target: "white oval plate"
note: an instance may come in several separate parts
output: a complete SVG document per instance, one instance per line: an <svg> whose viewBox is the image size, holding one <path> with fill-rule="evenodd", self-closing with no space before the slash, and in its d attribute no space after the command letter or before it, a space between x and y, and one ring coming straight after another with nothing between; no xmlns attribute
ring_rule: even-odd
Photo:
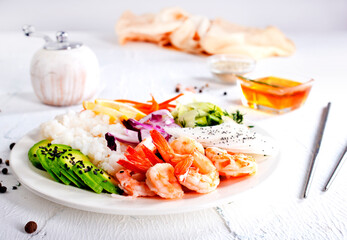
<svg viewBox="0 0 347 240"><path fill-rule="evenodd" d="M16 144L11 153L10 159L11 163L11 167L20 182L31 191L44 198L62 205L82 210L108 214L131 215L157 215L179 213L199 210L212 207L229 202L237 195L253 188L261 183L273 173L279 161L279 152L278 147L275 156L269 158L265 161L261 161L258 165L258 171L256 175L249 177L236 178L236 179L223 180L214 192L207 194L203 194L189 193L185 194L183 199L177 200L167 200L159 198L142 198L132 199L126 198L122 199L114 198L109 194L104 193L100 194L55 182L47 173L34 167L29 160L27 155L28 151L39 139L39 129L35 129L26 135ZM265 131L258 127L254 127L254 130L264 135L268 135Z"/></svg>

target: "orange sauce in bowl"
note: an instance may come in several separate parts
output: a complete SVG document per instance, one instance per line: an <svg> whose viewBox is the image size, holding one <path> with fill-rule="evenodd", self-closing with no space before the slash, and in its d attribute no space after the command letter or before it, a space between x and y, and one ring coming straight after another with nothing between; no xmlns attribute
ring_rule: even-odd
<svg viewBox="0 0 347 240"><path fill-rule="evenodd" d="M241 87L244 96L248 106L252 108L259 109L272 110L278 112L286 112L295 109L299 107L305 102L310 91L312 86L313 80L303 83L298 82L282 78L272 76L268 76L270 77L261 78L254 80L250 80L240 79Z"/></svg>

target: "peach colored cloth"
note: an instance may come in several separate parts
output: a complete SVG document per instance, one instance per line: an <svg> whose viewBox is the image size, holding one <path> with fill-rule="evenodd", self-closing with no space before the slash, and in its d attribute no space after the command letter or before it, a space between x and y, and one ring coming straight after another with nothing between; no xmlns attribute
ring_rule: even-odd
<svg viewBox="0 0 347 240"><path fill-rule="evenodd" d="M179 8L167 8L156 14L146 14L138 16L128 11L123 14L117 23L116 28L120 43L124 44L128 41L146 41L155 43L161 46L167 45L171 45L180 50L192 53L219 54L225 53L234 54L242 54L250 56L257 59L275 56L289 56L293 54L295 50L295 45L276 27L269 27L262 29L250 27L246 27L231 23L221 19L210 20L206 17L197 15L192 15Z"/></svg>

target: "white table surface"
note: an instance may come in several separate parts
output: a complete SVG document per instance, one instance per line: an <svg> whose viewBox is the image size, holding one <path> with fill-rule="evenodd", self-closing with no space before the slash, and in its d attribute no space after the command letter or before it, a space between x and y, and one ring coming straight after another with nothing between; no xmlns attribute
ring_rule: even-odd
<svg viewBox="0 0 347 240"><path fill-rule="evenodd" d="M329 191L324 193L321 191L341 152L347 143L346 107L347 73L347 32L334 32L317 34L299 33L289 34L297 46L297 52L291 58L273 58L260 61L257 66L259 70L269 68L280 68L297 69L316 80L307 102L301 109L279 116L248 109L240 105L239 93L235 87L214 83L206 65L206 58L164 49L145 43L131 43L120 47L114 34L78 32L70 32L71 39L82 41L94 50L100 62L103 83L105 87L98 96L105 98L126 98L140 100L147 100L152 92L159 100L174 95L175 83L182 83L186 85L201 86L209 81L211 87L202 94L225 106L230 106L240 109L246 113L246 118L252 120L275 136L281 146L280 164L273 175L264 183L240 196L230 203L220 206L230 223L231 231L214 208L189 213L157 216L124 216L100 214L77 210L58 205L33 194L22 186L17 190L11 190L17 181L13 174L6 175L0 174L0 180L9 190L4 194L0 194L0 239L347 239L347 166L344 166ZM30 130L60 113L64 113L68 108L57 108L43 105L37 99L30 84L29 67L31 58L36 50L42 46L42 41L38 39L27 39L19 32L1 32L0 38L0 156L4 161L10 157L9 144L17 141ZM318 159L318 166L308 199L301 199L303 187L322 110L329 100L333 102ZM24 226L30 219L38 223L38 230L30 235L24 232ZM80 109L82 106L75 106L71 109ZM224 91L228 92L228 96L223 96ZM0 168L6 167L3 163Z"/></svg>

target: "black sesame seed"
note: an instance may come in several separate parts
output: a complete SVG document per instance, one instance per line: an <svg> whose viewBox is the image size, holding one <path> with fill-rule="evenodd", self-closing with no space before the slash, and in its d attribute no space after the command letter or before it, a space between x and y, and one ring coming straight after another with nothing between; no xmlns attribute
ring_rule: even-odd
<svg viewBox="0 0 347 240"><path fill-rule="evenodd" d="M100 171L100 174L103 174L103 171Z"/></svg>
<svg viewBox="0 0 347 240"><path fill-rule="evenodd" d="M223 94L224 96L227 95L227 92L224 92Z"/></svg>
<svg viewBox="0 0 347 240"><path fill-rule="evenodd" d="M17 190L17 188L18 187L14 186L13 185L12 190Z"/></svg>
<svg viewBox="0 0 347 240"><path fill-rule="evenodd" d="M8 167L10 164L9 160L6 160L5 163Z"/></svg>
<svg viewBox="0 0 347 240"><path fill-rule="evenodd" d="M3 174L7 174L8 173L8 169L7 168L3 168L2 171Z"/></svg>
<svg viewBox="0 0 347 240"><path fill-rule="evenodd" d="M37 157L37 154L33 154L34 157Z"/></svg>
<svg viewBox="0 0 347 240"><path fill-rule="evenodd" d="M47 146L49 147L53 144L50 143L48 143Z"/></svg>
<svg viewBox="0 0 347 240"><path fill-rule="evenodd" d="M2 158L0 158L0 164L2 164Z"/></svg>
<svg viewBox="0 0 347 240"><path fill-rule="evenodd" d="M111 179L109 176L108 179Z"/></svg>
<svg viewBox="0 0 347 240"><path fill-rule="evenodd" d="M82 170L79 170L79 174L82 174L83 173Z"/></svg>

